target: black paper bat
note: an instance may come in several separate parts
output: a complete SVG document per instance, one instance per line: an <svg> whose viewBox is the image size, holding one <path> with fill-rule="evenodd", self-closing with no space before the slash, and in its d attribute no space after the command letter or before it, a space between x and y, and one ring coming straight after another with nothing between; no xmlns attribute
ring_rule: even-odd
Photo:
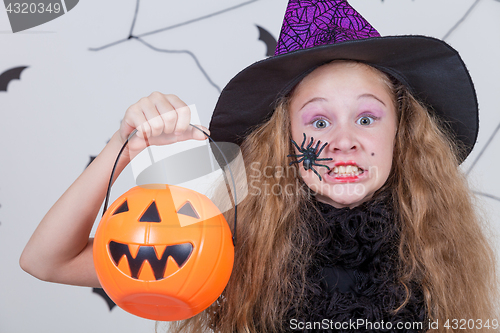
<svg viewBox="0 0 500 333"><path fill-rule="evenodd" d="M94 160L97 156L90 156L90 159L86 167L88 167Z"/></svg>
<svg viewBox="0 0 500 333"><path fill-rule="evenodd" d="M19 66L21 67L17 67L9 69L0 74L0 91L7 91L7 87L10 82L11 81L15 79L20 79L20 76L23 70L29 66Z"/></svg>
<svg viewBox="0 0 500 333"><path fill-rule="evenodd" d="M259 40L263 41L266 44L267 48L266 56L273 56L275 52L277 44L277 42L275 38L265 29L257 25L256 25L259 30Z"/></svg>
<svg viewBox="0 0 500 333"><path fill-rule="evenodd" d="M109 308L109 311L111 311L116 305L109 297L102 288L94 288L93 287L92 292L102 297L107 304Z"/></svg>

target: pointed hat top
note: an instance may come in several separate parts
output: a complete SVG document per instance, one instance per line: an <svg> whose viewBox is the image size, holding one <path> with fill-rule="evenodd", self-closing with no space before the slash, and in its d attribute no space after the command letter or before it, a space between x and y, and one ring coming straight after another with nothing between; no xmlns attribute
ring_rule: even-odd
<svg viewBox="0 0 500 333"><path fill-rule="evenodd" d="M334 44L352 40L381 36L346 0L335 0L331 1L319 0L290 0L286 10L280 36L277 45L275 55L279 55L294 51L322 45Z"/></svg>

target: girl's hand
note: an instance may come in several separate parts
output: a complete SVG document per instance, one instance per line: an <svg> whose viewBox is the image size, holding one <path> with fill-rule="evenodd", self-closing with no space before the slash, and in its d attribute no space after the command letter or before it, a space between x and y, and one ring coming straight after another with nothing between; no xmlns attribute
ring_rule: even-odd
<svg viewBox="0 0 500 333"><path fill-rule="evenodd" d="M154 92L147 97L141 98L139 101L128 108L122 121L119 132L122 143L123 144L135 128L138 132L131 138L128 145L129 149L129 156L132 158L147 146L154 145L163 145L191 139L201 140L205 140L206 136L197 129L190 126L191 112L188 106L178 97L174 95L169 95L158 92ZM209 134L209 130L202 126L195 125Z"/></svg>
<svg viewBox="0 0 500 333"><path fill-rule="evenodd" d="M206 135L189 125L191 117L190 109L177 97L156 92L142 99L127 110L119 131L116 132L103 150L53 206L42 220L26 246L20 259L20 265L26 271L42 280L75 285L98 287L99 283L93 261L93 240L89 236L106 194L111 170L118 153L132 131L137 128L138 132L129 142L129 150L123 151L132 158L148 145L162 145L190 139L204 140ZM116 165L115 179L119 175L128 162L126 158ZM200 126L207 133L207 129Z"/></svg>

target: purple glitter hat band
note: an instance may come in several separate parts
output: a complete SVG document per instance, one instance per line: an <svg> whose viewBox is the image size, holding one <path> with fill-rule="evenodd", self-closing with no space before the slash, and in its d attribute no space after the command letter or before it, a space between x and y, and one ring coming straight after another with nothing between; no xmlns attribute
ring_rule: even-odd
<svg viewBox="0 0 500 333"><path fill-rule="evenodd" d="M292 51L309 48L321 45L334 44L346 41L374 37L380 37L379 33L357 12L344 0L332 0L328 1L320 0L290 0L286 11L282 28L276 49L275 55L285 54Z"/></svg>

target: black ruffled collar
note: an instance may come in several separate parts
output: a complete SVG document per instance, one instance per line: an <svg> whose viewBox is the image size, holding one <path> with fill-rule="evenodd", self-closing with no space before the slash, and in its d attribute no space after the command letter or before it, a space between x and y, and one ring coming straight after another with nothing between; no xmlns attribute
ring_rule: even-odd
<svg viewBox="0 0 500 333"><path fill-rule="evenodd" d="M291 309L289 317L297 322L322 322L326 319L330 323L352 322L361 319L373 323L391 322L392 329L384 330L367 327L355 329L351 326L346 329L333 329L303 330L311 332L323 331L332 332L422 332L418 329L396 329L397 323L423 323L424 327L427 321L421 288L417 282L410 286L411 296L407 305L396 313L393 312L403 303L406 295L405 288L397 281L399 225L387 196L380 196L376 199L351 209L347 208L338 209L320 202L316 202L317 214L312 214L311 223L315 225L315 254L310 266L309 277L304 304L298 309Z"/></svg>

